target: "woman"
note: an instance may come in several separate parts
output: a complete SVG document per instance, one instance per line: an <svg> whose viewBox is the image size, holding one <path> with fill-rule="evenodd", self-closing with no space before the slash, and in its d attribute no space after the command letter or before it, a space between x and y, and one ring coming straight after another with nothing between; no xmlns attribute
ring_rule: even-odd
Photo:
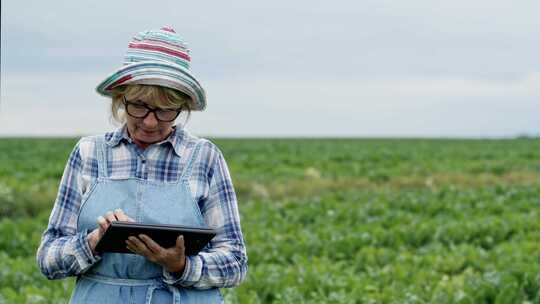
<svg viewBox="0 0 540 304"><path fill-rule="evenodd" d="M190 135L180 124L175 126L174 122L181 112L204 109L206 104L205 91L189 70L190 56L185 43L172 28L166 27L157 30L144 31L136 35L129 44L124 65L98 85L97 90L100 94L112 97L112 116L125 124L117 130L103 135L82 138L71 153L62 178L57 198L37 253L37 261L42 272L49 280L77 275L77 282L71 297L71 303L222 303L222 298L218 288L236 286L244 279L247 269L247 258L239 218L235 194L226 163L220 150L210 141ZM116 220L149 223L175 224L215 228L219 232L198 255L185 256L183 239L179 236L174 247L164 249L147 236L130 237L125 246L135 254L96 253L95 246L111 222Z"/></svg>

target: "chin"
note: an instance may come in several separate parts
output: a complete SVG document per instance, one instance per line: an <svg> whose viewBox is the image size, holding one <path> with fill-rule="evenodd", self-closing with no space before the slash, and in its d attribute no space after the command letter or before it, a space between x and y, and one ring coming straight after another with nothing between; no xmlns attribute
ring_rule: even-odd
<svg viewBox="0 0 540 304"><path fill-rule="evenodd" d="M137 134L136 138L138 141L145 142L154 142L158 140L159 140L159 135L158 133L150 135L148 135L141 131L136 133Z"/></svg>

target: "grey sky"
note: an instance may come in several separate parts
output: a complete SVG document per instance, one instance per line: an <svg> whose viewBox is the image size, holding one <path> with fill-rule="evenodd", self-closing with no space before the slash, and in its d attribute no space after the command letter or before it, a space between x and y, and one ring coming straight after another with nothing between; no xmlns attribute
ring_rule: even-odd
<svg viewBox="0 0 540 304"><path fill-rule="evenodd" d="M229 136L508 136L526 133L540 135L540 56L540 20L537 16L540 6L539 1L421 1L275 1L264 3L249 1L181 3L177 1L149 2L117 1L26 1L2 0L2 68L0 118L0 135L32 134L75 135L103 132L114 127L108 122L107 101L94 92L95 85L120 65L129 39L138 31L170 24L187 40L192 50L192 70L201 80L208 93L208 111L192 115L187 127L198 135Z"/></svg>

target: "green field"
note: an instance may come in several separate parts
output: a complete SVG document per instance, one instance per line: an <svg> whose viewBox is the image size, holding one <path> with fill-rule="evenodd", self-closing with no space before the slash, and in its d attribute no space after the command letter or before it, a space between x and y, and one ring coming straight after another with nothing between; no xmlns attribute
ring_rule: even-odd
<svg viewBox="0 0 540 304"><path fill-rule="evenodd" d="M505 140L371 139L213 139L227 159L237 193L249 260L248 278L239 288L224 291L228 303L540 303L540 139L523 139ZM0 139L0 303L62 303L68 300L74 279L49 281L40 274L35 261L35 253L51 209L66 159L77 139Z"/></svg>

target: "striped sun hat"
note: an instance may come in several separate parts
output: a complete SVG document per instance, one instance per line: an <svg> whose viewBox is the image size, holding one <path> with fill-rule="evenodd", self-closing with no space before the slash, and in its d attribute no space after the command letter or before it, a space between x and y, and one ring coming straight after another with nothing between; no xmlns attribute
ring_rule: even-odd
<svg viewBox="0 0 540 304"><path fill-rule="evenodd" d="M185 41L170 27L163 27L158 30L149 30L141 32L134 36L129 45L125 56L124 65L99 84L96 89L99 94L106 96L111 96L111 89L121 85L132 84L138 84L157 85L175 89L184 93L191 97L193 101L193 110L203 111L206 106L206 99L205 92L198 80L194 77L190 71L190 52Z"/></svg>

